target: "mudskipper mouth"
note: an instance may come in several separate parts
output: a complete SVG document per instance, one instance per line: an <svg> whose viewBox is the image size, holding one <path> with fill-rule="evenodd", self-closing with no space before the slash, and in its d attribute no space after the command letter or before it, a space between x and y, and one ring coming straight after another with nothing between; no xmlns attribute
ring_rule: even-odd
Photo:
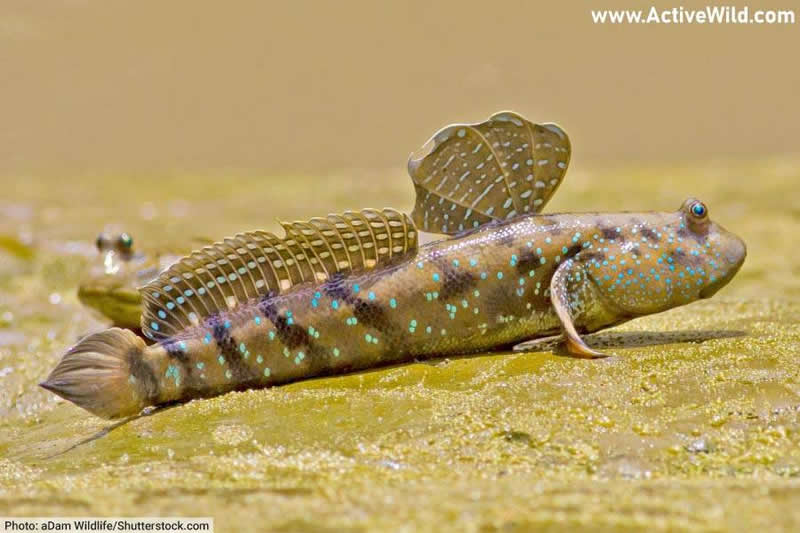
<svg viewBox="0 0 800 533"><path fill-rule="evenodd" d="M704 299L712 296L728 283L738 272L743 264L744 263L745 253L743 252L737 264L733 265L727 273L713 282L707 285L700 291L699 296ZM735 257L732 261L729 255L729 262L733 263L737 262Z"/></svg>

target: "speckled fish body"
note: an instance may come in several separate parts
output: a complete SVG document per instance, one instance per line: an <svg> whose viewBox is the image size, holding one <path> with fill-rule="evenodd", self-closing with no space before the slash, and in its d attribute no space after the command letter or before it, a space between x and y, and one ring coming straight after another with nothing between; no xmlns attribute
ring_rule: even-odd
<svg viewBox="0 0 800 533"><path fill-rule="evenodd" d="M507 222L486 225L470 233L425 245L413 256L397 264L360 275L337 275L322 283L311 283L275 296L267 295L214 315L145 349L139 346L129 368L129 379L135 400L133 411L149 405L218 394L235 389L273 385L310 377L445 354L477 352L559 332L562 325L553 302L562 291L571 321L578 332L590 332L712 295L733 276L744 258L744 246L738 238L711 222L695 222L688 213L695 201L690 201L677 213L597 214L565 214L525 217Z"/></svg>
<svg viewBox="0 0 800 533"><path fill-rule="evenodd" d="M155 376L170 376L159 384L165 400L183 397L182 386L225 390L244 385L269 385L319 375L444 354L477 352L559 332L561 326L550 300L550 285L557 267L570 262L570 307L576 329L589 333L639 316L692 302L726 284L741 259L738 248L729 255L712 239L699 237L683 228L677 214L570 215L539 216L486 227L467 235L422 246L417 256L396 266L365 275L337 277L325 283L243 305L160 345L171 356L162 358Z"/></svg>

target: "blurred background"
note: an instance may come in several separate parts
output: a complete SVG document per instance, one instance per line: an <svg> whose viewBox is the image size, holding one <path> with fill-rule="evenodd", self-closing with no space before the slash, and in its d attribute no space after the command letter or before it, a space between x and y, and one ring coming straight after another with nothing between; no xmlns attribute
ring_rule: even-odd
<svg viewBox="0 0 800 533"><path fill-rule="evenodd" d="M800 139L800 75L795 56L800 47L800 25L594 25L589 9L701 7L714 2L608 1L541 2L521 1L372 2L367 0L226 3L187 1L48 1L4 0L0 15L0 177L6 181L51 176L115 175L265 174L288 173L325 174L340 170L403 168L408 155L440 127L451 122L480 121L496 110L513 109L535 121L558 121L571 135L575 152L573 168L636 162L672 162L724 157L747 158L797 153ZM794 0L748 1L749 8L798 8Z"/></svg>
<svg viewBox="0 0 800 533"><path fill-rule="evenodd" d="M436 1L234 1L0 0L0 515L214 515L220 531L275 526L272 531L393 531L430 531L554 531L568 523L570 531L779 531L766 525L784 519L786 531L800 531L800 363L800 247L796 246L800 216L800 22L793 25L594 25L590 9L702 8L714 0ZM115 298L137 292L139 263L108 276L94 240L101 230L129 232L144 264L238 232L259 228L277 231L276 219L295 220L366 207L410 209L415 201L405 162L437 129L454 122L477 122L502 109L513 109L535 122L558 122L570 135L574 152L567 176L546 211L675 210L690 194L707 202L711 218L745 239L749 257L735 279L712 299L626 324L629 330L747 332L703 342L625 349L602 364L542 354L494 354L392 368L200 401L123 426L104 437L52 458L107 425L38 387L70 344L110 322L77 300L78 286ZM800 10L797 0L746 1L736 7Z"/></svg>

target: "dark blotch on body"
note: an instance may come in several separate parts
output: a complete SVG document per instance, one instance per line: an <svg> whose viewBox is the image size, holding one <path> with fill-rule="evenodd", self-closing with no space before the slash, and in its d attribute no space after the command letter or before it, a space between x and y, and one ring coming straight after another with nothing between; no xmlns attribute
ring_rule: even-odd
<svg viewBox="0 0 800 533"><path fill-rule="evenodd" d="M135 378L136 386L140 396L145 400L153 401L157 399L159 394L159 388L158 381L153 370L142 358L142 351L136 347L132 347L129 352L128 357L130 374Z"/></svg>
<svg viewBox="0 0 800 533"><path fill-rule="evenodd" d="M658 242L659 238L656 231L655 231L650 228L646 227L641 227L640 232L645 239L653 243Z"/></svg>
<svg viewBox="0 0 800 533"><path fill-rule="evenodd" d="M613 240L619 235L615 228L609 227L604 227L599 230L605 240Z"/></svg>
<svg viewBox="0 0 800 533"><path fill-rule="evenodd" d="M258 374L250 368L237 346L237 343L230 333L230 329L218 322L213 328L213 336L218 347L221 353L230 367L234 380L238 383L254 381L258 378Z"/></svg>
<svg viewBox="0 0 800 533"><path fill-rule="evenodd" d="M574 244L568 248L566 253L562 255L562 260L574 257L576 255L583 249L583 245L575 243L577 244Z"/></svg>
<svg viewBox="0 0 800 533"><path fill-rule="evenodd" d="M439 291L441 299L446 300L450 298L459 296L473 288L476 283L476 279L473 274L465 270L456 270L451 268L447 268L443 272L444 279L441 290Z"/></svg>
<svg viewBox="0 0 800 533"><path fill-rule="evenodd" d="M258 305L259 310L274 326L278 340L289 349L293 350L302 347L310 358L311 368L323 367L328 356L326 351L314 342L306 327L297 323L290 323L289 318L286 314L279 312L274 298L270 297L264 297Z"/></svg>
<svg viewBox="0 0 800 533"><path fill-rule="evenodd" d="M379 303L362 300L359 299L352 303L353 309L353 314L359 323L376 330L381 333L389 333L393 329L393 325L387 314L386 308Z"/></svg>
<svg viewBox="0 0 800 533"><path fill-rule="evenodd" d="M535 270L536 268L541 266L540 256L532 250L526 248L521 251L516 267L517 273L521 275L527 274L531 270Z"/></svg>
<svg viewBox="0 0 800 533"><path fill-rule="evenodd" d="M164 343L163 347L167 353L170 360L177 361L182 368L184 377L183 388L192 391L198 390L201 388L197 378L194 373L194 369L189 357L180 347L178 341L170 341Z"/></svg>

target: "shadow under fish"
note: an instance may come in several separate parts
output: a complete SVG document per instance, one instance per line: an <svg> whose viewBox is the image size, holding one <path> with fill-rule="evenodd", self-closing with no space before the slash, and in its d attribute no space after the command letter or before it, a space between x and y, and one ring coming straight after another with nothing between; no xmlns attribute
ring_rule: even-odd
<svg viewBox="0 0 800 533"><path fill-rule="evenodd" d="M603 348L616 348L621 349L687 343L701 343L712 340L742 337L746 336L747 332L740 330L679 330L662 332L656 331L641 331L603 332L585 335L584 340L594 347ZM533 353L546 352L552 352L557 355L568 355L563 336L555 336L536 339L514 346L512 351Z"/></svg>

